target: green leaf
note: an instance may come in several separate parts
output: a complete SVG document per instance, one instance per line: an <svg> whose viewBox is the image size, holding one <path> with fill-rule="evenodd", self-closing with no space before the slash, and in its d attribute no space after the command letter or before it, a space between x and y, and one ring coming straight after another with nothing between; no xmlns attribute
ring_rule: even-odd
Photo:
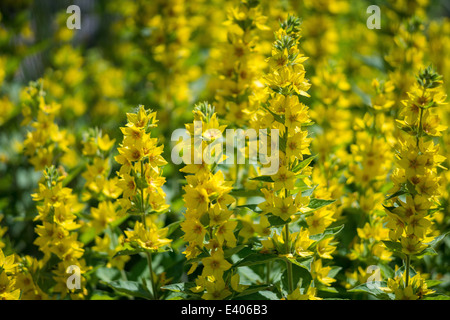
<svg viewBox="0 0 450 320"><path fill-rule="evenodd" d="M235 197L250 197L263 196L263 193L258 189L253 190L243 189L233 189L229 194Z"/></svg>
<svg viewBox="0 0 450 320"><path fill-rule="evenodd" d="M311 283L312 279L312 276L310 272L305 266L298 263L293 263L292 266L292 275L294 287L295 288L300 285L303 287L307 286ZM284 270L281 277L281 282L284 289L286 292L288 289L288 281L287 270Z"/></svg>
<svg viewBox="0 0 450 320"><path fill-rule="evenodd" d="M428 245L432 247L432 248L436 248L443 239L449 234L450 234L450 231L449 231L445 233L440 235L435 238L430 242L426 243Z"/></svg>
<svg viewBox="0 0 450 320"><path fill-rule="evenodd" d="M311 156L298 163L294 164L291 170L291 171L296 173L300 171L309 165L318 155L313 155L315 156Z"/></svg>
<svg viewBox="0 0 450 320"><path fill-rule="evenodd" d="M381 270L382 274L387 278L393 278L395 273L393 269L389 266L387 264L381 263L378 265Z"/></svg>
<svg viewBox="0 0 450 320"><path fill-rule="evenodd" d="M164 290L169 290L169 291L182 293L191 294L195 294L190 289L196 286L197 285L193 282L185 282L181 283L178 283L166 285L160 288Z"/></svg>
<svg viewBox="0 0 450 320"><path fill-rule="evenodd" d="M166 236L168 237L169 236L178 229L182 221L177 221L172 223L165 227L168 229L167 234Z"/></svg>
<svg viewBox="0 0 450 320"><path fill-rule="evenodd" d="M247 245L238 245L238 246L224 250L224 258L228 259L229 258L233 255L239 252L243 249L247 247Z"/></svg>
<svg viewBox="0 0 450 320"><path fill-rule="evenodd" d="M436 280L427 280L425 281L426 283L428 288L434 287L439 285L444 281Z"/></svg>
<svg viewBox="0 0 450 320"><path fill-rule="evenodd" d="M383 287L387 287L387 283L384 281L372 281L374 282L361 284L350 290L347 291L350 292L363 292L368 293L377 298L377 299L386 300L391 300L391 297L386 293L379 288Z"/></svg>
<svg viewBox="0 0 450 320"><path fill-rule="evenodd" d="M401 243L399 242L388 241L382 240L386 247L392 251L396 252L401 253L403 254L402 247Z"/></svg>
<svg viewBox="0 0 450 320"><path fill-rule="evenodd" d="M115 253L116 254L112 257L114 258L120 256L128 256L138 254L144 252L145 252L145 250L141 248L135 248L131 249L127 249L121 250Z"/></svg>
<svg viewBox="0 0 450 320"><path fill-rule="evenodd" d="M252 211L257 212L259 211L258 206L258 204L248 204L244 205L240 205L236 207L237 209L242 208L246 208L251 210Z"/></svg>
<svg viewBox="0 0 450 320"><path fill-rule="evenodd" d="M280 299L274 292L265 290L262 290L249 295L241 296L237 299L240 300L278 300Z"/></svg>
<svg viewBox="0 0 450 320"><path fill-rule="evenodd" d="M270 224L270 227L276 227L283 226L286 224L291 222L291 220L289 217L287 220L283 220L281 217L273 215L274 214L268 214L268 220Z"/></svg>
<svg viewBox="0 0 450 320"><path fill-rule="evenodd" d="M266 182L274 182L271 176L266 176L262 175L264 176L253 177L255 178L250 178L249 180L261 181Z"/></svg>
<svg viewBox="0 0 450 320"><path fill-rule="evenodd" d="M386 247L398 256L402 258L403 259L405 258L405 254L402 249L404 249L403 248L400 242L387 241L383 240L382 241Z"/></svg>
<svg viewBox="0 0 450 320"><path fill-rule="evenodd" d="M430 255L432 256L437 255L437 252L430 246L429 246L422 251L413 257L419 259L426 255Z"/></svg>
<svg viewBox="0 0 450 320"><path fill-rule="evenodd" d="M280 258L278 255L274 254L253 253L236 262L233 266L234 268L245 266L250 266L259 264L263 264Z"/></svg>
<svg viewBox="0 0 450 320"><path fill-rule="evenodd" d="M317 242L334 236L343 230L344 226L345 225L341 225L341 226L331 228L327 228L323 233L310 236L309 238Z"/></svg>
<svg viewBox="0 0 450 320"><path fill-rule="evenodd" d="M302 197L308 197L312 196L312 195L314 191L317 187L319 185L315 185L314 187L308 189L301 192Z"/></svg>
<svg viewBox="0 0 450 320"><path fill-rule="evenodd" d="M328 205L329 205L335 202L337 200L327 200L323 199L311 198L309 203L308 207L314 210L316 210Z"/></svg>
<svg viewBox="0 0 450 320"><path fill-rule="evenodd" d="M139 283L134 281L116 280L118 281L114 281L108 282L102 281L100 282L110 287L119 293L145 299L151 299L153 298L151 293L147 290Z"/></svg>
<svg viewBox="0 0 450 320"><path fill-rule="evenodd" d="M408 193L408 192L404 190L400 190L396 192L389 196L385 198L385 200L389 200L393 198L397 197L404 194Z"/></svg>
<svg viewBox="0 0 450 320"><path fill-rule="evenodd" d="M99 279L103 281L108 282L115 280L117 280L120 276L120 271L117 269L115 268L101 267L95 271L95 273Z"/></svg>
<svg viewBox="0 0 450 320"><path fill-rule="evenodd" d="M393 206L389 207L384 205L382 205L384 208L385 209L392 213L393 213L393 210L397 208Z"/></svg>
<svg viewBox="0 0 450 320"><path fill-rule="evenodd" d="M296 265L301 268L303 268L309 272L310 266L313 259L314 258L310 257L303 259L297 258L292 258L284 256L283 255L282 260L290 262L295 265Z"/></svg>
<svg viewBox="0 0 450 320"><path fill-rule="evenodd" d="M274 286L265 284L263 285L254 285L250 286L240 293L235 296L234 298L239 298L253 294L264 290L269 290Z"/></svg>
<svg viewBox="0 0 450 320"><path fill-rule="evenodd" d="M336 278L337 273L338 274L341 269L342 271L342 267L333 266L331 270L329 271L328 276L328 277L335 278Z"/></svg>

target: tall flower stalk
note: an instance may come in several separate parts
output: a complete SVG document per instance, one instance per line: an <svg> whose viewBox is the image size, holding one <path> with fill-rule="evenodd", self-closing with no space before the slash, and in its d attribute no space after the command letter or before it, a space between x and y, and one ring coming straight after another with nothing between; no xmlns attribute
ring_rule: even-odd
<svg viewBox="0 0 450 320"><path fill-rule="evenodd" d="M133 230L125 232L124 249L130 249L145 253L149 269L153 298L158 299L159 294L158 281L153 269L152 260L152 254L161 251L172 242L166 238L167 228L159 228L156 220L158 214L169 208L165 201L165 192L161 189L166 180L162 175L162 167L167 163L162 156L163 147L158 145L157 138L151 138L150 131L157 125L156 112L147 111L141 104L136 113L127 113L128 121L125 127L121 127L124 138L122 143L118 149L119 155L115 157L116 161L122 165L118 174L120 179L117 185L123 190L122 198L118 200L121 208L119 214L130 214L139 216L141 221L136 221Z"/></svg>
<svg viewBox="0 0 450 320"><path fill-rule="evenodd" d="M309 148L311 140L305 127L311 124L308 113L308 107L300 101L309 96L307 92L310 87L310 83L305 77L306 72L302 63L307 59L300 52L298 47L300 38L300 19L290 16L276 33L271 56L268 60L270 71L264 78L266 86L265 97L258 115L258 121L261 128L267 125L270 129L268 136L272 137L278 131L280 135L279 151L273 148L269 151L279 157L279 164L276 171L269 174L256 177L255 180L264 181L265 187L262 191L266 200L258 206L262 211L262 216L268 217L273 232L270 238L262 241L264 253L276 252L286 263L286 274L287 282L286 291L288 299L316 299L316 287L310 287L310 282L313 278L319 282L328 285L335 280L327 277L329 269L323 267L320 258L314 260L313 248L318 244L310 237L310 231L307 223L298 223L304 219L309 219L315 210L334 201L321 201L310 203L310 196L313 190L310 179L311 169L308 165L313 161ZM301 292L298 283L298 278L294 281L293 265L299 265L298 259L313 258L309 260L308 278L305 282ZM281 235L277 233L278 227L282 227ZM329 224L316 233L322 233ZM268 273L271 268L268 263Z"/></svg>
<svg viewBox="0 0 450 320"><path fill-rule="evenodd" d="M390 196L390 205L385 207L387 215L386 219L390 241L385 241L386 245L392 250L399 253L404 259L404 268L402 274L393 279L389 279L387 291L395 293L395 299L419 299L433 291L427 289L427 285L419 274L412 275L416 272L412 267L413 259L418 259L427 254L435 254L433 246L439 238L433 227L433 213L440 210L439 200L440 192L440 170L441 164L446 158L439 153L439 145L434 142L433 138L441 136L446 127L440 124L440 118L436 113L436 109L444 105L446 96L441 89L442 83L441 76L429 67L419 72L417 80L408 93L408 99L403 101L403 108L400 114L402 118L397 121L402 131L397 150L397 165L392 176L394 187Z"/></svg>
<svg viewBox="0 0 450 320"><path fill-rule="evenodd" d="M195 106L194 115L194 123L185 125L191 137L185 146L189 151L184 156L191 159L181 171L186 173L187 184L184 188L185 193L183 197L186 205L185 220L181 223L181 227L184 232L184 239L188 244L184 253L191 266L188 274L192 274L201 263L203 267L200 275L197 276L192 292L201 294L202 299L224 299L241 290L239 284L239 277L229 272L232 265L226 255L226 250L236 247L237 242L234 232L238 222L232 217L233 212L229 207L236 200L229 194L232 188L232 182L225 181L223 172L216 167L224 160L223 149L213 147L219 140L226 126L220 125L213 107L205 102Z"/></svg>

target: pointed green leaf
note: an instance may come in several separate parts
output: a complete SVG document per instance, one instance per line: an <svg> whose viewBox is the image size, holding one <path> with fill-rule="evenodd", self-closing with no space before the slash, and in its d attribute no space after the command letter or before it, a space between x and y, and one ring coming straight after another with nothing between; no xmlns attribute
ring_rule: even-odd
<svg viewBox="0 0 450 320"><path fill-rule="evenodd" d="M134 281L116 280L117 281L106 282L102 281L100 282L110 287L119 293L132 296L135 297L147 299L151 299L153 298L151 293L147 290L139 283Z"/></svg>
<svg viewBox="0 0 450 320"><path fill-rule="evenodd" d="M291 220L289 217L287 220L283 220L281 217L273 215L274 214L268 214L267 216L271 227L276 227L283 226L286 224L291 222Z"/></svg>
<svg viewBox="0 0 450 320"><path fill-rule="evenodd" d="M181 283L169 284L162 287L160 289L172 291L173 292L177 292L191 294L195 294L190 289L196 286L197 285L193 282L183 282Z"/></svg>
<svg viewBox="0 0 450 320"><path fill-rule="evenodd" d="M450 231L447 232L436 237L430 242L426 243L426 244L431 246L433 248L437 247L442 240L449 234L450 234Z"/></svg>
<svg viewBox="0 0 450 320"><path fill-rule="evenodd" d="M249 266L266 263L273 260L280 259L278 255L274 254L253 253L236 262L233 267L238 268L236 267Z"/></svg>
<svg viewBox="0 0 450 320"><path fill-rule="evenodd" d="M345 225L341 225L341 226L331 228L327 228L323 233L310 236L309 238L317 242L334 236L343 230L344 226Z"/></svg>
<svg viewBox="0 0 450 320"><path fill-rule="evenodd" d="M259 181L268 182L274 182L271 176L258 176L256 177L250 178L249 180Z"/></svg>
<svg viewBox="0 0 450 320"><path fill-rule="evenodd" d="M318 155L313 155L315 156L311 156L296 164L292 167L291 171L296 173L300 171L309 165Z"/></svg>
<svg viewBox="0 0 450 320"><path fill-rule="evenodd" d="M312 209L312 210L316 210L331 204L335 202L337 200L327 200L323 199L311 198L309 203L308 207Z"/></svg>
<svg viewBox="0 0 450 320"><path fill-rule="evenodd" d="M386 300L391 300L391 297L387 293L382 290L381 291L381 287L387 287L387 283L384 281L373 281L373 282L361 284L350 290L347 291L350 292L363 292L368 293L377 298L377 299Z"/></svg>
<svg viewBox="0 0 450 320"><path fill-rule="evenodd" d="M239 252L243 249L247 247L247 245L238 245L238 246L224 250L224 258L229 258L233 255Z"/></svg>
<svg viewBox="0 0 450 320"><path fill-rule="evenodd" d="M266 285L254 285L250 286L240 293L235 296L235 298L239 298L253 294L264 290L269 290L274 286L265 284Z"/></svg>

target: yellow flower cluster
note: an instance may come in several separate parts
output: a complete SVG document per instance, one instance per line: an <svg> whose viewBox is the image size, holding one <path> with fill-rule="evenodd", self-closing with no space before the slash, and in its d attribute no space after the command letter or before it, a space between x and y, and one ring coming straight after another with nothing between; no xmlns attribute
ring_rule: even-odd
<svg viewBox="0 0 450 320"><path fill-rule="evenodd" d="M152 266L152 253L157 252L172 242L166 238L167 229L159 229L155 221L156 215L166 210L168 206L165 202L165 193L162 188L166 180L162 175L162 167L167 163L162 156L163 146L158 146L157 138L151 138L150 131L157 126L156 112L148 111L141 104L136 113L127 113L128 122L125 127L121 127L124 138L118 149L119 154L114 158L121 166L118 174L120 178L117 185L122 191L122 197L118 200L120 207L119 215L132 214L141 216L141 221L136 221L133 230L124 232L127 237L123 240L125 249L130 247L135 250L141 250L146 253L154 299L158 299L158 294Z"/></svg>
<svg viewBox="0 0 450 320"><path fill-rule="evenodd" d="M39 214L33 219L40 222L36 228L37 237L34 242L44 254L42 262L44 264L48 263L53 254L58 258L54 279L56 283L53 289L55 293L58 291L63 299L69 292L72 298L82 298L87 292L85 287L78 292L74 289L69 289L66 284L67 276L66 270L71 266L77 266L80 270L80 276L90 269L86 264L83 258L84 251L83 244L77 240L78 233L75 231L80 228L76 214L83 210L83 205L78 202L76 195L72 194L72 189L63 186L63 182L65 175L60 173L53 167L45 169L43 178L39 185L39 192L32 194L34 201L38 202L37 209ZM82 282L86 280L82 277Z"/></svg>
<svg viewBox="0 0 450 320"><path fill-rule="evenodd" d="M259 34L265 30L271 30L265 25L266 17L262 15L258 2L245 0L240 3L239 6L230 8L228 12L228 20L224 23L227 27L227 41L221 44L211 53L212 58L211 62L217 70L215 76L210 84L215 89L215 101L216 112L226 120L237 126L247 125L250 118L257 107L250 98L251 94L256 90L258 85L257 81L260 77L265 65L264 58L261 52L262 48Z"/></svg>
<svg viewBox="0 0 450 320"><path fill-rule="evenodd" d="M186 165L181 171L187 173L186 177L187 185L183 188L185 192L183 196L186 208L185 219L180 225L184 233L183 239L189 244L184 252L192 266L188 273L194 273L200 261L203 266L202 273L196 278L196 285L192 290L196 292L204 292L202 299L223 299L232 294L229 288L238 289L238 282L226 282L225 272L230 269L231 265L225 257L226 248L234 248L237 242L234 233L237 223L232 217L233 211L228 207L236 201L229 193L232 188L232 183L225 181L223 171L217 170L217 165L224 160L223 150L217 149L210 154L213 161L203 158L196 163ZM212 144L220 137L226 126L220 125L213 107L205 102L196 106L194 113L194 123L185 125L187 130L192 136L187 142L191 147L190 152L187 156L194 163L197 154L206 155L207 151Z"/></svg>
<svg viewBox="0 0 450 320"><path fill-rule="evenodd" d="M406 280L406 272L401 275L397 275L394 279L388 279L387 287L380 288L385 292L394 294L396 300L414 300L423 299L425 295L431 294L435 292L435 291L429 289L427 284L424 278L418 273L411 278L407 284Z"/></svg>
<svg viewBox="0 0 450 320"><path fill-rule="evenodd" d="M17 269L17 265L15 261L14 255L6 256L0 247L0 300L19 300L21 295L21 291L16 285Z"/></svg>
<svg viewBox="0 0 450 320"><path fill-rule="evenodd" d="M380 29L370 29L369 3L343 0L152 0L101 0L98 6L82 5L82 30L67 28L68 12L54 6L35 12L32 1L3 1L0 19L0 300L97 299L259 299L308 300L331 298L422 299L448 299L448 278L450 197L450 111L445 102L450 86L450 20L439 7L444 1L415 0L381 1ZM180 131L182 144L170 144ZM81 287L72 288L70 280L79 279ZM44 24L37 26L26 18L31 16Z"/></svg>
<svg viewBox="0 0 450 320"><path fill-rule="evenodd" d="M286 271L288 279L287 298L300 298L306 295L311 299L315 298L315 289L308 290L301 294L293 279L292 263L290 259L303 258L314 255L310 250L314 241L309 237L323 232L333 221L333 211L321 207L314 211L308 208L310 197L302 194L299 183L307 188L312 186L309 178L311 171L308 165L314 157L304 158L310 154L309 147L312 139L308 135L308 131L302 128L311 124L308 112L308 107L300 101L304 97L310 97L307 92L311 85L305 77L306 72L303 63L307 58L301 54L298 47L300 36L300 22L298 18L290 16L276 33L271 56L268 60L271 71L264 78L266 85L266 98L262 105L259 122L268 124L271 131L278 130L281 134L279 155L280 163L278 170L267 178L259 177L265 182L266 188L262 189L265 198L264 202L258 205L262 211L263 217L268 216L271 226L278 225L284 226L281 235L274 233L266 240L262 242L264 252L275 252L286 258ZM311 264L311 274L313 279L327 286L336 280L327 276L332 267L323 267L321 257L332 258L329 254L335 250L330 243L331 238L317 244L317 249L320 254ZM306 228L302 228L297 232L290 233L289 226L291 221L297 221L302 215L306 222ZM278 151L271 149L272 154ZM274 224L277 218L281 220Z"/></svg>
<svg viewBox="0 0 450 320"><path fill-rule="evenodd" d="M429 210L435 208L439 200L439 187L440 179L437 168L446 158L439 154L439 145L433 142L432 137L440 136L442 131L446 129L440 122L439 116L434 111L445 103L445 95L441 90L440 77L430 67L419 73L417 82L408 93L409 99L403 101L404 107L401 113L403 119L398 121L401 128L405 133L399 143L399 148L397 152L397 166L391 178L394 183L392 202L397 204L393 207L386 208L388 226L391 230L389 238L393 241L400 241L403 252L407 255L417 255L427 247L426 243L432 240L430 233L432 229Z"/></svg>
<svg viewBox="0 0 450 320"><path fill-rule="evenodd" d="M165 203L165 194L162 189L165 179L162 175L161 167L167 163L161 155L163 151L163 146L157 146L157 138L151 138L149 131L156 126L156 112L147 112L142 104L136 113L127 113L128 122L126 126L121 128L124 138L122 143L118 149L119 155L114 158L121 166L119 173L120 180L117 184L123 193L123 197L119 200L121 207L121 215L130 211L146 214L152 211L157 212L164 211L167 207Z"/></svg>
<svg viewBox="0 0 450 320"><path fill-rule="evenodd" d="M23 143L26 155L30 158L30 162L34 167L37 172L54 164L60 159L68 164L73 164L72 152L70 152L70 147L74 142L74 136L64 129L60 130L58 126L55 122L55 116L58 115L61 105L54 102L45 102L45 93L42 88L43 84L42 79L41 81L32 83L22 93L23 106L22 111L24 118L21 125L28 125L30 122L34 130L28 132L27 137Z"/></svg>
<svg viewBox="0 0 450 320"><path fill-rule="evenodd" d="M417 75L417 83L413 85L408 93L409 99L402 102L404 106L400 114L403 120L396 120L403 132L397 151L397 166L392 175L394 186L390 197L392 205L385 207L387 215L386 220L387 226L390 230L389 235L392 244L388 245L404 254L406 258L406 264L404 288L411 295L416 293L408 288L411 257L418 256L425 254L427 249L432 250L430 244L436 236L433 225L433 211L439 211L439 200L441 180L438 169L446 158L439 153L439 145L434 142L432 138L439 136L446 127L440 124L440 119L436 112L445 102L446 95L442 90L441 77L429 66Z"/></svg>

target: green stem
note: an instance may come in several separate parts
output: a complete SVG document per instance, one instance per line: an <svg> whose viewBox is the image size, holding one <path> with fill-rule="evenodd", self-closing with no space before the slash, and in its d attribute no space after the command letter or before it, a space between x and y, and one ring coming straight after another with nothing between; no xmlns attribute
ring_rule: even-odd
<svg viewBox="0 0 450 320"><path fill-rule="evenodd" d="M419 122L418 127L418 131L416 139L417 147L419 147L419 142L421 137L423 133L422 124L423 113L424 109L422 108L420 108Z"/></svg>
<svg viewBox="0 0 450 320"><path fill-rule="evenodd" d="M292 264L290 261L286 261L287 266L288 286L288 290L289 294L293 292L294 288L293 287L293 275ZM286 254L290 254L289 239L289 225L288 222L285 226L285 248Z"/></svg>
<svg viewBox="0 0 450 320"><path fill-rule="evenodd" d="M267 268L266 278L266 282L269 286L270 282L270 279L271 265L270 261L268 261L266 266Z"/></svg>
<svg viewBox="0 0 450 320"><path fill-rule="evenodd" d="M405 282L407 288L409 284L409 280L410 264L410 255L406 255L406 277Z"/></svg>
<svg viewBox="0 0 450 320"><path fill-rule="evenodd" d="M152 286L153 296L154 300L158 300L158 293L157 293L155 281L153 279L153 275L152 258L151 253L147 251L145 251L147 259L148 266L150 274L150 281ZM144 192L143 188L140 188L141 196L141 214L142 222L144 226L145 230L147 230L147 226L145 214L144 197ZM141 177L144 176L144 165L142 161L141 164Z"/></svg>
<svg viewBox="0 0 450 320"><path fill-rule="evenodd" d="M158 300L158 294L156 289L156 285L153 279L153 275L152 258L151 253L147 251L145 251L147 259L148 266L150 274L150 279L152 287L153 294L153 298L156 300ZM142 219L144 226L145 229L147 229L146 218L145 220L145 215L146 214L142 213Z"/></svg>

